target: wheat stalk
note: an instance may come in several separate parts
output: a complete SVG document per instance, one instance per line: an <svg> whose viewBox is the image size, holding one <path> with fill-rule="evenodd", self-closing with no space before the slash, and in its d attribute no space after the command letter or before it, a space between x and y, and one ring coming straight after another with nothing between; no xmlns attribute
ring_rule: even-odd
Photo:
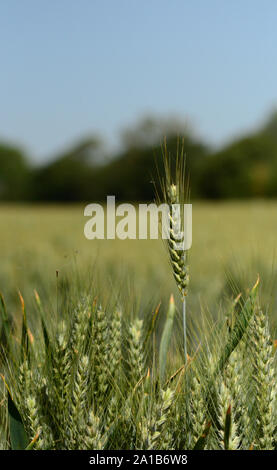
<svg viewBox="0 0 277 470"><path fill-rule="evenodd" d="M164 139L164 143L162 150L164 170L164 174L160 178L161 190L162 196L159 195L159 191L156 187L156 199L158 203L167 202L169 209L168 215L169 225L169 232L167 240L167 247L174 278L181 296L182 307L184 342L184 361L187 362L186 305L186 298L188 293L189 279L188 250L181 246L181 234L184 227L184 221L181 212L183 205L189 201L189 188L188 181L185 174L184 140L180 143L178 138L176 153L174 160L168 151L166 139Z"/></svg>
<svg viewBox="0 0 277 470"><path fill-rule="evenodd" d="M252 319L251 329L252 349L252 358L255 396L256 422L256 445L258 449L265 450L269 450L273 449L273 439L275 427L274 416L274 407L277 390L275 375L274 364L273 349L269 331L267 318L261 310L257 308Z"/></svg>

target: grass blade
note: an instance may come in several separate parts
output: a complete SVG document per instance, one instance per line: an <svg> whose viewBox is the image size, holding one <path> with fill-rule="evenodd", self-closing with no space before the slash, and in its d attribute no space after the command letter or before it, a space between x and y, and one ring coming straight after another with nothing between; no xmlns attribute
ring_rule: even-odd
<svg viewBox="0 0 277 470"><path fill-rule="evenodd" d="M35 437L33 439L25 449L26 450L32 450L35 444L39 437L39 433L37 433Z"/></svg>
<svg viewBox="0 0 277 470"><path fill-rule="evenodd" d="M211 427L211 422L208 422L205 428L203 433L199 438L196 443L193 449L194 450L204 450L205 446L207 442L207 438Z"/></svg>
<svg viewBox="0 0 277 470"><path fill-rule="evenodd" d="M231 411L231 405L230 405L227 410L226 415L224 431L224 446L225 450L229 450L229 443L231 431L231 424L232 420Z"/></svg>
<svg viewBox="0 0 277 470"><path fill-rule="evenodd" d="M172 332L175 313L175 307L174 298L171 294L166 320L163 331L160 345L159 354L159 366L160 380L163 381L165 373L167 358L168 351Z"/></svg>
<svg viewBox="0 0 277 470"><path fill-rule="evenodd" d="M8 408L9 424L10 438L12 450L24 450L28 446L29 442L23 423L21 416L10 394L8 389Z"/></svg>

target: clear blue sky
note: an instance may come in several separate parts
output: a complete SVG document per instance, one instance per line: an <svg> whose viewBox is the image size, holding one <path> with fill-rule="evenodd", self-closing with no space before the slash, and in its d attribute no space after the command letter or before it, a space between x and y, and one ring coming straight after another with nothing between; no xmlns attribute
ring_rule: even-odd
<svg viewBox="0 0 277 470"><path fill-rule="evenodd" d="M95 131L99 132L113 144L121 128L135 123L138 118L148 113L163 115L176 114L189 119L198 133L212 142L219 143L260 123L277 103L277 1L271 0L1 0L0 5L0 139L20 143L37 162L46 159L83 136Z"/></svg>

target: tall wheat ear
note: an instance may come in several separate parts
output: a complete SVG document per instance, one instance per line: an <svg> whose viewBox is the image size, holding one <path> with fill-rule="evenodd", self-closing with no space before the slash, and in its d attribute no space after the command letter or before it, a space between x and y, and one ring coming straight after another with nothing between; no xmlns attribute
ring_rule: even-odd
<svg viewBox="0 0 277 470"><path fill-rule="evenodd" d="M183 210L184 204L188 204L190 199L189 182L186 170L186 162L184 150L184 139L177 139L176 151L173 156L168 150L167 142L165 137L162 147L162 173L158 170L158 183L155 187L156 191L156 200L157 204L167 204L168 208L168 236L166 239L166 247L168 252L174 278L181 296L182 304L184 339L184 361L187 362L187 346L186 323L186 298L188 293L189 279L188 250L181 247L182 235L184 231L184 212Z"/></svg>

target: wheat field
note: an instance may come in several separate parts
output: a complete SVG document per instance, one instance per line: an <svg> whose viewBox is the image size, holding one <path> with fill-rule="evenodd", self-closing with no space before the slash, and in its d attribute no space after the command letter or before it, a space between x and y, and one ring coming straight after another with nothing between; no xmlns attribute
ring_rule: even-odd
<svg viewBox="0 0 277 470"><path fill-rule="evenodd" d="M87 241L83 234L85 220L82 206L1 206L1 264L0 268L1 322L0 449L15 449L229 449L276 449L276 420L277 408L275 340L276 314L275 243L277 202L253 201L249 202L193 203L193 243L189 255L190 280L187 298L187 343L184 356L182 326L181 300L162 240L107 240Z"/></svg>
<svg viewBox="0 0 277 470"><path fill-rule="evenodd" d="M0 276L0 290L13 310L19 309L18 290L22 292L26 298L32 297L34 288L42 295L50 290L56 293L56 273L58 269L60 281L67 276L79 276L86 279L91 278L103 291L113 289L127 278L126 287L144 300L159 301L161 297L168 299L171 293L177 292L163 245L162 240L88 240L84 237L83 230L86 219L83 215L84 206L45 206L3 205L0 208L1 226L0 237L1 255ZM253 201L249 202L193 203L193 231L192 248L190 252L190 301L196 309L199 304L209 308L223 299L225 294L230 292L229 277L239 286L246 287L255 281L258 272L261 276L267 302L275 304L276 293L274 288L276 265L277 202L271 201Z"/></svg>

